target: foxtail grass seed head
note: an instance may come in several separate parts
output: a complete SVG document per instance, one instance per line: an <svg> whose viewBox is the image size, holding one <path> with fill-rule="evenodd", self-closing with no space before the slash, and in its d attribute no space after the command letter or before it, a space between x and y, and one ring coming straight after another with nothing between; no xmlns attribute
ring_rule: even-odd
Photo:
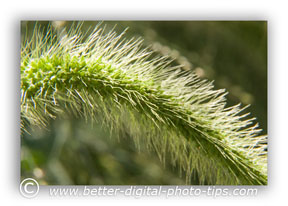
<svg viewBox="0 0 288 206"><path fill-rule="evenodd" d="M113 31L105 32L100 24L88 35L81 33L81 24L77 24L66 33L65 29L59 36L51 26L45 34L39 26L35 27L32 37L23 39L21 47L21 123L23 131L29 124L47 128L48 121L64 115L73 115L77 117L102 123L114 131L120 131L124 129L128 132L138 146L140 141L150 149L155 150L162 162L169 156L169 160L187 174L187 184L193 171L197 171L201 185L202 184L250 185L267 184L267 136L261 136L259 127L253 118L246 118L248 114L242 115L244 109L239 104L231 107L226 107L225 90L215 90L211 82L199 79L195 73L181 69L181 66L171 66L171 58L167 56L155 56L151 50L143 48L142 39L124 39L124 32L120 35Z"/></svg>

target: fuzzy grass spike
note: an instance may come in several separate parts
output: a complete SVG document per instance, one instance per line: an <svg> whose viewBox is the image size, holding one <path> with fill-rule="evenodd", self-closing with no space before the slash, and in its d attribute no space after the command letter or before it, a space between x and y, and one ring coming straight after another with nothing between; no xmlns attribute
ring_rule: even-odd
<svg viewBox="0 0 288 206"><path fill-rule="evenodd" d="M245 118L248 114L240 115L244 109L237 105L226 108L225 90L214 90L211 82L199 79L194 73L183 71L180 66L172 67L170 58L166 56L156 56L148 49L143 47L141 39L135 39L127 40L123 37L124 33L118 35L112 30L106 34L99 24L90 34L82 34L80 24L66 32L64 31L58 36L51 26L45 34L37 25L32 37L24 40L21 47L21 120L24 131L28 124L46 127L51 119L70 114L80 118L101 122L113 131L128 131L138 147L142 141L149 149L155 150L161 160L169 159L185 173L188 184L193 171L197 172L201 184L250 185L267 184L267 136L259 136L260 130L254 120Z"/></svg>

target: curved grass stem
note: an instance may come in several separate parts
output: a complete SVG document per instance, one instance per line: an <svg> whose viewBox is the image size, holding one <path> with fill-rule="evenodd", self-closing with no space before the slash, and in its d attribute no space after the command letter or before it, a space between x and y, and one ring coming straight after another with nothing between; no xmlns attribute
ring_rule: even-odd
<svg viewBox="0 0 288 206"><path fill-rule="evenodd" d="M225 90L213 90L213 84L206 80L201 80L193 73L181 70L180 66L174 67L170 66L170 57L152 57L150 49L143 49L142 40L138 39L127 40L123 39L124 34L117 35L113 30L105 34L99 24L88 36L81 33L81 25L75 28L66 33L62 33L59 39L51 27L45 35L37 25L32 37L23 41L21 48L21 119L25 129L26 122L45 127L50 119L70 113L78 117L102 122L110 128L116 131L125 129L133 138L136 143L140 141L144 142L147 147L156 151L161 160L165 160L168 153L173 164L177 165L186 172L188 183L193 170L197 171L201 184L267 184L267 136L259 136L259 130L253 119L243 119L246 115L239 114L243 109L238 105L226 108Z"/></svg>

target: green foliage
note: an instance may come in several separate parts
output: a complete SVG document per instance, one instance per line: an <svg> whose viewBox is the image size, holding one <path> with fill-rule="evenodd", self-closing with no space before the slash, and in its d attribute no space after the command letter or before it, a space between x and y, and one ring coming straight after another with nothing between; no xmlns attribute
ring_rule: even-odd
<svg viewBox="0 0 288 206"><path fill-rule="evenodd" d="M148 48L143 48L141 39L126 40L122 37L125 33L118 35L112 30L105 35L99 24L90 34L81 34L81 25L77 24L67 34L64 30L60 35L56 35L51 27L45 35L37 26L32 37L24 40L21 49L21 118L24 131L28 124L46 127L50 119L61 118L72 116L100 122L112 131L128 132L138 146L145 145L149 149L155 150L162 162L168 159L187 174L187 183L189 183L193 171L197 171L200 183L217 184L267 184L267 136L259 136L260 130L257 124L253 123L254 118L250 119L245 118L248 114L240 114L245 109L237 105L227 108L225 97L227 93L223 90L214 90L211 82L199 79L195 73L183 70L181 66L171 66L172 60L167 56L155 56Z"/></svg>

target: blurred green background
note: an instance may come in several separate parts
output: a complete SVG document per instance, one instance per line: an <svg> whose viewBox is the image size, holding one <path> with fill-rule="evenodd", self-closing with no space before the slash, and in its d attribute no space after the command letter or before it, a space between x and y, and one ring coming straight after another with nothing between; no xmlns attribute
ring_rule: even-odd
<svg viewBox="0 0 288 206"><path fill-rule="evenodd" d="M184 70L193 70L202 78L214 80L215 89L226 88L229 93L227 97L227 107L240 102L244 105L251 104L247 111L251 112L252 116L257 117L263 135L267 133L267 22L263 21L147 21L109 22L102 22L102 28L105 24L106 32L113 28L120 34L126 27L130 27L126 33L127 39L134 37L143 37L145 46L149 46L157 53L171 56L174 60L173 64L182 64ZM110 137L110 133L98 125L92 125L81 120L67 120L59 121L51 121L50 129L29 128L30 134L23 133L21 137L21 179L29 177L37 179L40 184L57 185L73 184L82 185L90 184L101 185L121 185L126 184L130 185L169 184L177 185L185 184L185 174L180 175L179 170L166 163L165 168L152 151L138 151L128 133L119 139ZM60 32L63 28L70 29L72 22L63 21L51 22L37 22L45 29L51 23L54 29ZM21 39L26 34L31 35L36 22L22 21L21 26ZM84 33L90 27L96 26L99 22L83 22ZM193 173L191 183L198 184L197 173Z"/></svg>

